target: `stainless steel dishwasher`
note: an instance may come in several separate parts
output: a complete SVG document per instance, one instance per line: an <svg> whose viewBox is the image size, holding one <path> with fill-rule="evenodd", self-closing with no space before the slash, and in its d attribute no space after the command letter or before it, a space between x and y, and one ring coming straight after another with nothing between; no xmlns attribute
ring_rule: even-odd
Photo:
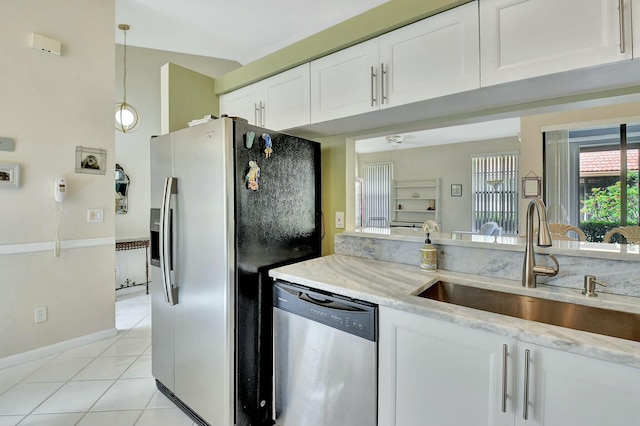
<svg viewBox="0 0 640 426"><path fill-rule="evenodd" d="M274 352L275 420L277 426L376 426L377 420L377 306L369 303L322 292L278 280L274 285Z"/></svg>

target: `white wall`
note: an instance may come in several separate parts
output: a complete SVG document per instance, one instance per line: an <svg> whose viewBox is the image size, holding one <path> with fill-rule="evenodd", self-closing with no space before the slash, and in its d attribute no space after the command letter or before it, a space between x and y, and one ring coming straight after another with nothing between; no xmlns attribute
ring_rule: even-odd
<svg viewBox="0 0 640 426"><path fill-rule="evenodd" d="M114 81L114 2L98 0L1 0L0 5L0 135L15 139L15 150L11 152L0 151L0 163L18 163L21 167L21 187L16 190L0 190L0 359L16 354L89 334L114 330L113 269L114 265L113 238L115 234L113 203L114 130L112 125ZM69 194L63 208L61 237L64 242L75 240L92 247L67 249L56 259L50 249L53 238L52 211L54 180L55 176L64 176L67 180ZM107 149L107 171L105 175L75 174L75 146ZM56 56L29 48L29 35L34 32L62 41L62 56ZM86 223L87 208L104 209L104 223ZM34 323L34 307L48 306L49 321L39 324Z"/></svg>
<svg viewBox="0 0 640 426"><path fill-rule="evenodd" d="M148 237L150 200L149 193L149 141L152 136L161 134L160 118L161 68L167 61L212 77L217 77L240 66L238 62L226 60L137 47L127 46L127 102L133 105L141 116L141 126L136 132L124 134L116 131L116 162L124 168L131 180L128 196L128 213L123 215L115 215L116 239ZM119 271L115 281L118 288L127 279L140 283L145 281L144 268L145 257L144 250L116 252L116 261ZM116 75L115 86L115 102L121 102L123 93L122 81L123 63L122 65L123 45L116 45L115 64ZM137 30L133 26L128 34Z"/></svg>
<svg viewBox="0 0 640 426"><path fill-rule="evenodd" d="M362 176L362 164L388 162L393 162L394 180L422 180L436 178L441 178L441 219L442 231L446 232L457 231L470 231L472 224L472 200L470 192L471 184L471 156L477 154L507 152L520 150L520 145L517 138L501 138L503 139L487 140L409 149L399 149L375 153L358 155L359 171ZM451 184L462 184L462 197L451 197L450 192Z"/></svg>

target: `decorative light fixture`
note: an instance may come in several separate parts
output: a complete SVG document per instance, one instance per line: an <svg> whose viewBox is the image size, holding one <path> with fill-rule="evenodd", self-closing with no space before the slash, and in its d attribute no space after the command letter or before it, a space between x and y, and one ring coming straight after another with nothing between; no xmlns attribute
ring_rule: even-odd
<svg viewBox="0 0 640 426"><path fill-rule="evenodd" d="M502 186L503 182L503 179L495 179L493 180L487 180L486 183L491 186L493 187L494 191L497 191L501 184Z"/></svg>
<svg viewBox="0 0 640 426"><path fill-rule="evenodd" d="M115 104L115 129L123 133L128 133L137 130L140 125L140 117L136 109L131 105L127 103L126 77L127 73L126 60L127 45L126 40L126 31L130 29L129 24L119 24L118 28L123 31L124 35L123 66L123 101Z"/></svg>
<svg viewBox="0 0 640 426"><path fill-rule="evenodd" d="M394 147L395 147L402 143L403 137L404 136L398 135L389 135L391 136L386 136L386 141L391 145Z"/></svg>

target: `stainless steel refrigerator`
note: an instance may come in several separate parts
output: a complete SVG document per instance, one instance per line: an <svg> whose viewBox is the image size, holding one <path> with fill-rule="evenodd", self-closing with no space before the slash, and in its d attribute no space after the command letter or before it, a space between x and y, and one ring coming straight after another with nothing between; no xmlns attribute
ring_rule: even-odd
<svg viewBox="0 0 640 426"><path fill-rule="evenodd" d="M151 139L151 205L150 226L152 277L152 371L159 389L199 424L219 426L240 425L271 425L273 400L272 319L272 282L266 273L274 267L319 256L321 252L320 169L320 147L318 143L252 126L242 121L223 118Z"/></svg>

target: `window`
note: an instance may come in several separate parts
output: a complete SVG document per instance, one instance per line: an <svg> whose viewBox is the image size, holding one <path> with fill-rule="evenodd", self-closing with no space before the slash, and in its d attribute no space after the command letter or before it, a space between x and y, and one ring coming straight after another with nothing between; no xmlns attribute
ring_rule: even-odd
<svg viewBox="0 0 640 426"><path fill-rule="evenodd" d="M545 199L549 212L548 221L569 224L580 227L587 237L588 241L601 242L607 231L615 226L640 225L638 198L638 173L640 162L638 154L640 146L640 124L618 124L595 127L544 132L545 150Z"/></svg>
<svg viewBox="0 0 640 426"><path fill-rule="evenodd" d="M473 208L472 225L473 232L478 232L483 225L488 222L496 222L503 232L513 234L518 232L518 163L518 153L502 153L472 157L472 204Z"/></svg>
<svg viewBox="0 0 640 426"><path fill-rule="evenodd" d="M383 227L389 226L391 211L392 163L381 163L379 164L365 164L363 168L362 193L362 226L373 226Z"/></svg>

